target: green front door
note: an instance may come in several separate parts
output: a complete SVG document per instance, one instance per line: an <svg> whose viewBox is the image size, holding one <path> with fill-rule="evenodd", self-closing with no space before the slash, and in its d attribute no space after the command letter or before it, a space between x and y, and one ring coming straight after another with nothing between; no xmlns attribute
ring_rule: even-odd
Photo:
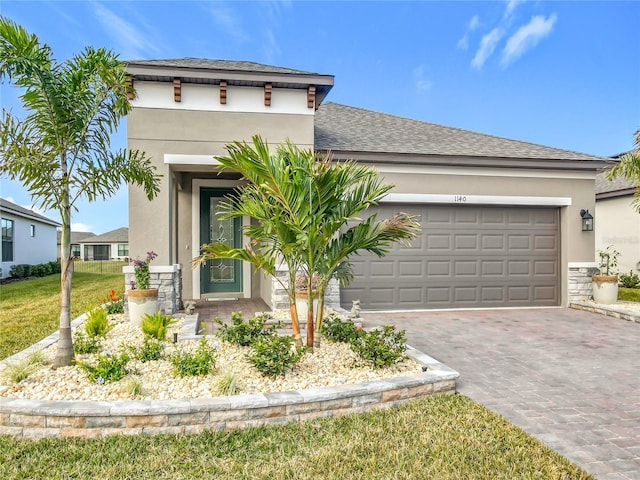
<svg viewBox="0 0 640 480"><path fill-rule="evenodd" d="M220 208L225 196L230 196L234 194L233 189L211 188L203 188L200 193L200 244L208 244L221 242L236 247L242 247L241 224L241 218L221 220L218 215ZM201 268L201 293L239 293L243 291L242 278L242 264L241 260L223 259L216 259L205 263Z"/></svg>

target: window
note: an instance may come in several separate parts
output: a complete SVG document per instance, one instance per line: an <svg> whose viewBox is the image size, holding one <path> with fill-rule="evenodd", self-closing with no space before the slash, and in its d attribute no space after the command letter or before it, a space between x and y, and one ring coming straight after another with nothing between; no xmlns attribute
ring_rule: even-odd
<svg viewBox="0 0 640 480"><path fill-rule="evenodd" d="M36 235L36 226L33 224L31 224L30 227L30 237L35 237Z"/></svg>
<svg viewBox="0 0 640 480"><path fill-rule="evenodd" d="M128 244L118 244L118 256L121 257L128 257L129 255L129 251Z"/></svg>
<svg viewBox="0 0 640 480"><path fill-rule="evenodd" d="M14 220L4 219L4 217L1 221L2 239L2 262L10 262L14 260L14 250L13 246L14 232Z"/></svg>
<svg viewBox="0 0 640 480"><path fill-rule="evenodd" d="M80 258L80 253L81 253L80 249L80 245L73 245L71 246L72 256L75 258Z"/></svg>

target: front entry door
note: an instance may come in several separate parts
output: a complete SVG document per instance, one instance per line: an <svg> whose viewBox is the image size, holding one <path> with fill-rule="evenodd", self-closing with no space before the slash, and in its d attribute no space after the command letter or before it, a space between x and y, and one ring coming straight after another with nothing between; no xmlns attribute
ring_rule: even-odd
<svg viewBox="0 0 640 480"><path fill-rule="evenodd" d="M237 248L242 247L241 218L221 220L218 215L225 196L234 195L233 189L213 188L202 188L200 195L200 244L208 244L222 242ZM201 293L239 293L243 292L242 277L242 264L241 260L225 259L208 260L201 268Z"/></svg>

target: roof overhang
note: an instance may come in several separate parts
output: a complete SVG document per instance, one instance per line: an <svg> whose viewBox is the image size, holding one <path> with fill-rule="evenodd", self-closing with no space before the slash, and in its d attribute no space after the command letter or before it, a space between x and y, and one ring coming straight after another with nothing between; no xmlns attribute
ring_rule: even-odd
<svg viewBox="0 0 640 480"><path fill-rule="evenodd" d="M316 106L320 105L334 85L334 76L323 74L289 73L263 72L254 72L235 70L208 68L182 67L172 67L131 63L125 63L125 70L137 81L172 82L176 78L180 78L182 82L189 83L218 85L221 80L226 81L228 85L256 87L261 87L268 83L274 88L305 89L311 86L316 86Z"/></svg>

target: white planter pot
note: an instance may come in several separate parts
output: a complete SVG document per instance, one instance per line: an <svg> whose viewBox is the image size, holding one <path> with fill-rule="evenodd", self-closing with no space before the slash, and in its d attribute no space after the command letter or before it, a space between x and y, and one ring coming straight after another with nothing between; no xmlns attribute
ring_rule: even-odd
<svg viewBox="0 0 640 480"><path fill-rule="evenodd" d="M158 289L147 289L143 290L137 289L128 290L128 301L129 319L132 324L138 327L141 327L143 317L147 314L153 314L158 313Z"/></svg>
<svg viewBox="0 0 640 480"><path fill-rule="evenodd" d="M600 304L616 304L618 297L618 276L613 276L597 275L592 277L592 289L594 302Z"/></svg>
<svg viewBox="0 0 640 480"><path fill-rule="evenodd" d="M301 325L306 324L308 313L308 307L307 292L303 293L296 293L296 307L298 316L298 320ZM313 306L314 322L317 321L318 307L318 299L314 297L313 300Z"/></svg>

